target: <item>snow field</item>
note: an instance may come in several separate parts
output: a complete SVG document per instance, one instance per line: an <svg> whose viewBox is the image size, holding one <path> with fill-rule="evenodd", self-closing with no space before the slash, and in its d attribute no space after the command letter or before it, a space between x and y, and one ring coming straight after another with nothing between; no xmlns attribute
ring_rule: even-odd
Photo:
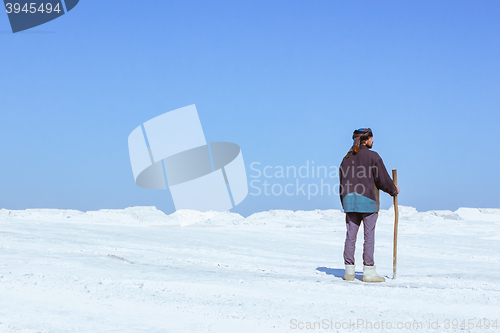
<svg viewBox="0 0 500 333"><path fill-rule="evenodd" d="M246 218L234 213L181 211L168 216L152 207L134 207L121 210L103 210L95 212L37 209L21 211L0 210L0 332L305 332L307 324L362 322L393 324L422 323L421 332L494 332L494 329L446 329L446 320L500 320L500 209L461 208L454 212L446 211L417 212L414 208L400 206L397 279L392 280L393 210L381 210L377 224L375 260L379 274L386 276L388 282L381 284L362 283L362 228L359 233L356 252L357 278L354 282L343 282L344 266L342 256L345 233L344 214L336 210L297 212L278 210L258 213ZM348 328L326 327L319 332L365 332L367 325ZM404 331L385 327L368 331L384 332ZM437 320L440 327L436 330L428 326Z"/></svg>

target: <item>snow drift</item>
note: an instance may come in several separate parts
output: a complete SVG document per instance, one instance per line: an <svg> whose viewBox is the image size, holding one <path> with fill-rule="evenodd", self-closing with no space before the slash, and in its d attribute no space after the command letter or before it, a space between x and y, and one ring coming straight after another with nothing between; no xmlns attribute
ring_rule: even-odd
<svg viewBox="0 0 500 333"><path fill-rule="evenodd" d="M192 210L180 210L172 214L167 215L153 206L138 206L122 209L105 209L83 212L76 210L42 209L11 210L5 209L0 209L0 220L23 220L58 221L90 221L94 223L104 223L108 222L123 223L159 223L175 225L180 225L185 221L185 225L218 223L223 225L230 224L244 224L248 225L255 224L261 225L274 221L289 221L344 220L345 214L339 210L317 210L311 211L273 210L255 213L246 218L238 214L230 212L200 212ZM433 210L419 213L415 208L407 206L399 206L399 216L400 220L415 221L444 220L459 221L459 220L500 222L500 209L482 208L460 208L455 211L445 210ZM394 210L392 206L386 210L380 210L379 216L383 218L394 218Z"/></svg>

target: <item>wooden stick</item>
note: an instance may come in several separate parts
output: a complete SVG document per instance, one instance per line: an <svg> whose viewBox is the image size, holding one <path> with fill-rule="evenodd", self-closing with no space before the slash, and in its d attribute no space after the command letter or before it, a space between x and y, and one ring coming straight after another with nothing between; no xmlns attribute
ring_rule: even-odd
<svg viewBox="0 0 500 333"><path fill-rule="evenodd" d="M394 203L395 218L394 231L394 238L393 259L393 279L397 278L396 277L397 259L397 246L398 224L398 200L397 195L393 197ZM398 170L394 169L392 170L393 180L394 184L397 185L397 171Z"/></svg>

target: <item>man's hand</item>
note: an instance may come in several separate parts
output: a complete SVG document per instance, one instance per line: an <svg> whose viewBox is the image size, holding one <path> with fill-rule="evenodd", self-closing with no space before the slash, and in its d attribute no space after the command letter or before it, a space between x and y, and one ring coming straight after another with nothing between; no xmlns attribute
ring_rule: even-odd
<svg viewBox="0 0 500 333"><path fill-rule="evenodd" d="M397 194L399 194L400 190L398 185L396 185L397 189Z"/></svg>

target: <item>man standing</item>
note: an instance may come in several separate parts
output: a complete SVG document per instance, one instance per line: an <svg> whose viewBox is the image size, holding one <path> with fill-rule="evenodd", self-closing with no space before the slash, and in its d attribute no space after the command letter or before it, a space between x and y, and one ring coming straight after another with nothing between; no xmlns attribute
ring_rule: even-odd
<svg viewBox="0 0 500 333"><path fill-rule="evenodd" d="M363 282L384 282L385 278L378 276L374 263L374 235L376 222L378 217L379 203L379 189L395 197L399 192L399 187L394 184L386 169L380 156L375 152L370 150L373 145L373 134L370 128L362 128L354 131L353 136L354 143L351 149L344 158L340 167L340 197L346 217L346 224L347 230L344 251L345 272L344 280L351 281L355 279L355 265L354 256L357 233L361 223L363 221L364 233L363 258Z"/></svg>

